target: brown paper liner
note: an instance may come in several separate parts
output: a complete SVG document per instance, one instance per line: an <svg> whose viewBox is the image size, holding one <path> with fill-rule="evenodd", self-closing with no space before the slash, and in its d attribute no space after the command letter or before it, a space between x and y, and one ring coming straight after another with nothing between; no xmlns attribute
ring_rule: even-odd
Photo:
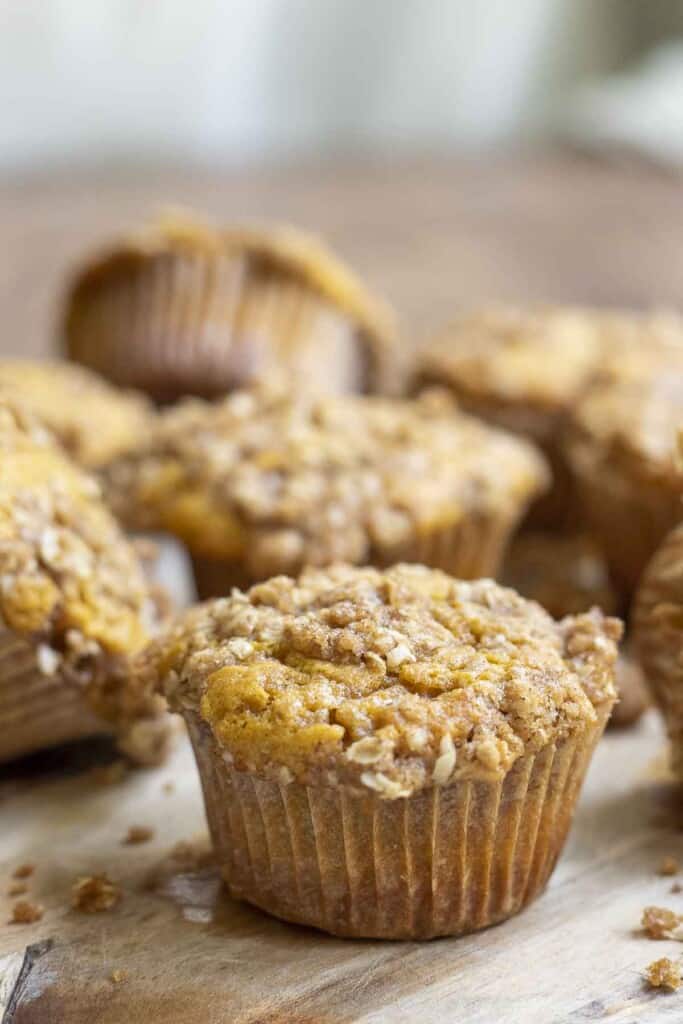
<svg viewBox="0 0 683 1024"><path fill-rule="evenodd" d="M223 875L232 894L278 917L342 936L396 939L421 939L471 932L502 921L526 906L545 886L563 846L590 757L605 724L606 710L599 724L584 733L519 759L501 781L463 780L442 788L434 786L405 799L385 800L374 794L356 795L343 787L313 787L294 782L286 786L228 766L206 723L188 714L188 726L200 772L209 825Z"/></svg>
<svg viewBox="0 0 683 1024"><path fill-rule="evenodd" d="M383 568L402 562L420 564L439 569L457 578L472 579L497 576L509 539L524 509L512 508L494 513L467 516L455 524L427 533L397 545L373 548L369 553L368 564ZM247 589L265 577L251 574L242 562L219 560L193 556L192 561L197 592L201 600L229 594L232 588ZM291 571L299 571L297 565Z"/></svg>
<svg viewBox="0 0 683 1024"><path fill-rule="evenodd" d="M621 475L614 469L587 470L582 473L579 465L577 478L580 496L583 502L586 520L608 563L610 575L624 602L628 604L650 559L667 533L683 517L683 503L679 494L664 481L631 479Z"/></svg>
<svg viewBox="0 0 683 1024"><path fill-rule="evenodd" d="M214 247L188 247L175 251L116 255L79 281L69 298L64 327L65 344L68 355L119 384L144 390L159 402L171 402L187 394L212 398L280 370L291 370L299 386L323 393L398 390L397 359L384 339L376 343L356 321L295 274L269 267L249 253Z"/></svg>
<svg viewBox="0 0 683 1024"><path fill-rule="evenodd" d="M89 711L76 687L65 684L60 674L46 675L38 668L34 646L9 631L3 630L0 634L0 763L46 748L107 731L102 721Z"/></svg>

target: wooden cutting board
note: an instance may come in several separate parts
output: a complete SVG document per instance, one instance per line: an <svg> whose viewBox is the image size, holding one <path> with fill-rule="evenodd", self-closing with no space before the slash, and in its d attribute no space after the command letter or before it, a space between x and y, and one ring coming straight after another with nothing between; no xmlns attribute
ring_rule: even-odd
<svg viewBox="0 0 683 1024"><path fill-rule="evenodd" d="M36 865L29 892L46 910L37 924L0 926L0 1015L6 1024L195 1024L337 1024L355 1022L504 1024L602 1021L656 1024L683 1020L683 995L645 989L642 968L658 957L683 953L681 943L649 940L638 932L643 907L652 903L683 911L683 895L670 894L673 878L658 876L657 868L665 854L683 859L683 833L677 832L674 790L666 778L663 737L654 712L635 731L608 734L600 745L588 777L569 844L545 895L517 919L470 937L419 944L345 941L279 922L226 897L214 866L174 861L168 854L179 840L192 840L199 852L205 839L205 821L192 755L184 736L171 762L159 769L133 772L115 784L101 785L88 762L104 757L101 745L55 755L43 770L5 771L0 781L0 913L6 922L13 902L5 894L16 866L28 860ZM123 900L111 911L87 916L70 909L70 889L76 877L104 871L122 886ZM153 826L155 837L142 845L121 845L129 825Z"/></svg>

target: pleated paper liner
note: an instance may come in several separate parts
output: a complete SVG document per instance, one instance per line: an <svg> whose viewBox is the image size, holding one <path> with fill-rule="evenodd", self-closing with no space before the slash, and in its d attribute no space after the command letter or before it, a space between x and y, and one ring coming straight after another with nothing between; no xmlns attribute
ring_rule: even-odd
<svg viewBox="0 0 683 1024"><path fill-rule="evenodd" d="M81 694L75 686L66 684L59 674L49 675L40 670L34 646L10 631L2 630L0 634L0 763L43 749L107 731L107 726L86 707Z"/></svg>
<svg viewBox="0 0 683 1024"><path fill-rule="evenodd" d="M163 403L191 393L211 398L280 370L291 371L297 386L323 392L396 391L400 385L400 355L394 343L393 317L329 253L308 237L285 231L218 233L188 225L154 230L145 241L126 243L89 267L78 277L67 299L63 330L67 354L121 385L139 387Z"/></svg>
<svg viewBox="0 0 683 1024"><path fill-rule="evenodd" d="M519 759L500 781L464 780L418 792L408 798L385 800L374 794L356 795L343 787L310 787L295 782L285 785L228 766L208 727L195 716L188 716L188 726L199 768L210 829L222 872L232 894L286 921L315 927L339 936L396 939L423 939L471 932L497 923L517 913L544 889L562 849L591 754L605 726L606 710L599 724L578 735Z"/></svg>
<svg viewBox="0 0 683 1024"><path fill-rule="evenodd" d="M368 564L383 568L402 562L420 564L439 569L458 578L471 579L496 576L508 542L523 509L513 507L492 512L467 515L454 524L422 534L407 542L382 548L377 546L369 553ZM260 580L252 575L243 561L227 561L192 555L196 588L200 599L228 595L234 586L244 590Z"/></svg>

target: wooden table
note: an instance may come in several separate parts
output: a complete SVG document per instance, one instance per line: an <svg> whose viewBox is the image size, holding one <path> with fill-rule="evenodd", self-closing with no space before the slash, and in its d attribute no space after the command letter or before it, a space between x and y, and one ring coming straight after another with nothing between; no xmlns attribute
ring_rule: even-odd
<svg viewBox="0 0 683 1024"><path fill-rule="evenodd" d="M240 173L158 172L58 177L0 186L0 309L2 313L0 352L41 354L49 350L63 276L84 251L168 204L185 204L222 220L288 220L321 233L398 307L406 333L412 337L441 324L459 306L495 301L582 302L600 304L683 304L683 194L680 175L649 165L554 154L533 158L523 156L469 161L317 166Z"/></svg>
<svg viewBox="0 0 683 1024"><path fill-rule="evenodd" d="M306 1024L452 1022L478 1024L559 1024L607 1020L616 1024L683 1021L683 996L644 990L641 973L647 962L664 955L677 956L681 944L650 941L637 932L642 908L655 902L683 912L683 896L670 894L671 880L655 873L663 855L683 858L683 838L673 792L662 771L663 738L654 712L637 730L607 736L597 751L567 850L545 895L518 919L474 936L425 944L340 941L276 922L225 897L214 868L168 866L172 844L206 831L191 753L183 742L173 761L162 769L130 774L116 786L98 787L89 770L112 753L100 744L81 746L0 771L0 922L8 918L12 901L5 895L14 867L27 859L37 864L30 895L45 905L44 920L29 926L0 926L0 1018L7 1024L200 1024ZM502 300L676 305L683 296L683 208L679 178L652 167L553 155L536 159L284 170L220 175L196 172L68 178L0 185L2 249L0 352L45 354L50 349L55 309L64 272L84 249L165 202L189 203L222 219L288 219L320 231L399 307L407 336L418 337L463 304ZM111 913L83 917L68 909L74 877L104 870L121 883L125 897ZM153 824L155 838L142 846L123 846L120 839L132 824Z"/></svg>

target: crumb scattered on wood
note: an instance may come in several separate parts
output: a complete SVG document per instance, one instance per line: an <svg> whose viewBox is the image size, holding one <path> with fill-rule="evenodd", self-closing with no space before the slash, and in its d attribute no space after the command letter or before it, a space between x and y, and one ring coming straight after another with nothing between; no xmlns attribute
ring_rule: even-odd
<svg viewBox="0 0 683 1024"><path fill-rule="evenodd" d="M676 939L683 942L683 930L680 926L683 922L683 916L667 908L649 906L644 909L641 921L642 927L649 938L657 940L662 939Z"/></svg>
<svg viewBox="0 0 683 1024"><path fill-rule="evenodd" d="M110 910L118 903L121 897L121 890L119 886L108 878L106 874L80 877L72 887L71 903L73 908L84 913L96 913Z"/></svg>
<svg viewBox="0 0 683 1024"><path fill-rule="evenodd" d="M674 856L665 856L660 863L658 869L657 873L662 876L672 876L678 874L680 867L679 861Z"/></svg>
<svg viewBox="0 0 683 1024"><path fill-rule="evenodd" d="M42 919L44 912L44 908L39 904L26 900L19 900L12 909L12 915L9 923L14 924L30 924L38 921Z"/></svg>
<svg viewBox="0 0 683 1024"><path fill-rule="evenodd" d="M669 891L671 893L675 894L683 892L683 887L680 883L676 882L677 883L673 883Z"/></svg>
<svg viewBox="0 0 683 1024"><path fill-rule="evenodd" d="M26 894L28 891L28 886L26 883L18 881L10 885L7 891L7 895L10 897L14 897Z"/></svg>
<svg viewBox="0 0 683 1024"><path fill-rule="evenodd" d="M127 971L120 969L113 969L110 974L110 980L116 984L124 982L127 978Z"/></svg>
<svg viewBox="0 0 683 1024"><path fill-rule="evenodd" d="M92 778L95 783L102 786L111 786L120 783L128 773L129 769L128 763L123 759L118 759L106 765L96 767L92 772Z"/></svg>
<svg viewBox="0 0 683 1024"><path fill-rule="evenodd" d="M162 786L162 790L164 794L168 795L173 793L175 789L175 784L171 781L165 781Z"/></svg>
<svg viewBox="0 0 683 1024"><path fill-rule="evenodd" d="M32 863L23 863L17 867L13 873L13 878L18 879L24 879L29 877L35 872L35 865Z"/></svg>
<svg viewBox="0 0 683 1024"><path fill-rule="evenodd" d="M148 826L138 825L129 826L128 832L122 841L124 845L133 845L145 843L154 837L154 829Z"/></svg>
<svg viewBox="0 0 683 1024"><path fill-rule="evenodd" d="M647 967L645 971L645 978L650 987L657 988L663 988L673 991L677 990L681 984L681 968L680 964L665 957L652 962Z"/></svg>

